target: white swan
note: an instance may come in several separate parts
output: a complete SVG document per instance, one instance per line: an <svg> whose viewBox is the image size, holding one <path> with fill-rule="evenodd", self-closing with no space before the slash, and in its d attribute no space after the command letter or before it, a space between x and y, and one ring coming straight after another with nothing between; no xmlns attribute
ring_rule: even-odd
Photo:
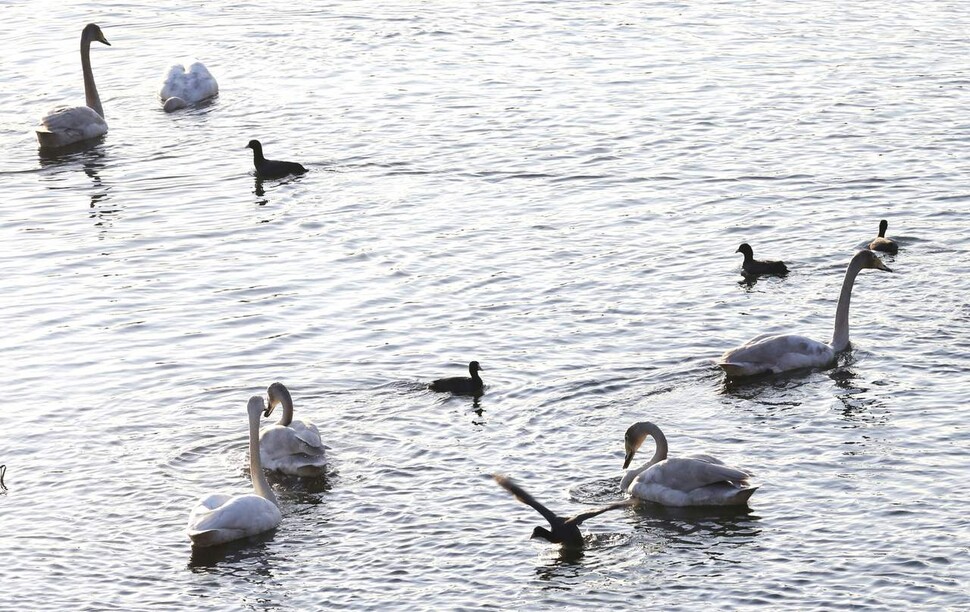
<svg viewBox="0 0 970 612"><path fill-rule="evenodd" d="M325 474L327 465L327 457L317 428L312 422L293 420L293 402L288 390L282 383L276 382L267 388L268 404L266 416L270 415L277 404L282 404L283 412L280 420L274 425L263 428L259 435L262 462L267 469L291 475L309 477L317 477Z"/></svg>
<svg viewBox="0 0 970 612"><path fill-rule="evenodd" d="M187 532L194 546L201 547L213 546L265 532L278 526L282 517L277 500L263 473L260 460L259 429L260 414L268 415L263 399L254 395L248 402L250 472L255 493L239 495L214 494L200 500L189 516Z"/></svg>
<svg viewBox="0 0 970 612"><path fill-rule="evenodd" d="M647 436L653 436L657 448L651 460L640 468L627 471L620 483L621 490L635 497L668 506L717 506L746 504L758 487L749 485L750 474L742 470L726 466L721 461L706 455L697 455L681 458L667 458L668 447L666 438L658 426L650 422L638 422L630 427L625 434L625 450L626 454L623 469L628 467L637 451Z"/></svg>
<svg viewBox="0 0 970 612"><path fill-rule="evenodd" d="M182 64L173 65L164 80L159 94L166 112L171 112L199 102L217 95L219 90L217 82L204 65L199 62L194 62L187 72Z"/></svg>
<svg viewBox="0 0 970 612"><path fill-rule="evenodd" d="M52 110L42 120L36 131L41 148L55 148L99 137L105 134L108 129L99 95L96 88L89 56L91 41L97 41L110 46L99 27L93 23L87 25L82 32L80 50L85 92L85 106L75 107L59 107Z"/></svg>
<svg viewBox="0 0 970 612"><path fill-rule="evenodd" d="M851 260L846 271L836 311L833 339L827 344L798 335L761 334L741 346L727 351L722 355L718 364L730 378L775 373L802 368L823 367L833 362L837 354L849 347L849 337L848 316L852 289L856 276L862 269L869 268L892 272L872 251L864 250L858 252Z"/></svg>

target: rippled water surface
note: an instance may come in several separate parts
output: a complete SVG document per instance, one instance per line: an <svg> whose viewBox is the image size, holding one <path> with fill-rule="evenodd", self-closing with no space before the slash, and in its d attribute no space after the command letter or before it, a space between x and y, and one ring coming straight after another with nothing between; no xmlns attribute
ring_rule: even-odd
<svg viewBox="0 0 970 612"><path fill-rule="evenodd" d="M0 109L2 371L7 405L0 415L0 463L7 466L0 506L4 594L32 609L241 608L665 608L958 608L970 606L970 527L966 518L970 373L970 77L966 51L970 8L963 2L545 3L237 3L217 1L162 8L152 3L15 3L0 10L7 28ZM582 555L527 538L542 518L495 485L487 475L503 471L564 515L617 499L625 429L639 420L653 420L665 430L674 455L706 452L756 473L762 485L746 512L672 510L648 505L591 519ZM275 482L284 517L277 532L244 545L194 557L184 530L190 508L204 493L248 490L246 401L276 379L290 386L298 415L319 424L335 469L324 483ZM712 361L723 351L761 332L790 330L828 341L843 271L852 254L874 236L883 217L902 249L885 260L895 273L864 271L857 280L851 315L853 347L836 368L728 385ZM51 105L84 100L76 46L84 23L97 21L112 46L94 45L91 58L110 130L93 148L40 156L31 128ZM156 96L169 65L195 56L219 79L221 95L207 106L166 115ZM300 178L256 184L246 141L261 138L268 157L300 161L311 170ZM482 362L487 388L480 400L431 393L424 382L462 372L472 358ZM792 274L744 282L735 248L746 240L759 256L785 259Z"/></svg>

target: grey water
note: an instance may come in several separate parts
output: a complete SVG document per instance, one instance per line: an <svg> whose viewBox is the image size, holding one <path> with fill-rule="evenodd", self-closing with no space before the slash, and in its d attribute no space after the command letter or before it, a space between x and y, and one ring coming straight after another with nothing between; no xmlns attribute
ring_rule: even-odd
<svg viewBox="0 0 970 612"><path fill-rule="evenodd" d="M1 605L35 609L516 609L645 607L649 609L954 609L970 607L967 398L970 393L970 66L967 53L970 5L960 2L668 2L286 3L11 2L1 8L6 27L0 101L0 239L3 409L0 413L0 464L7 466L0 498ZM528 537L542 518L498 487L488 475L505 472L562 515L620 499L623 432L641 419L661 425L675 455L704 452L754 472L761 487L746 510L674 510L651 505L604 514L585 524L587 547L577 555ZM240 546L194 555L184 530L189 511L203 494L248 490L246 401L278 379L293 392L297 417L317 422L334 467L325 482L274 481L284 517L277 531ZM883 257L894 273L863 271L855 284L850 319L853 348L834 368L729 385L714 363L719 354L759 333L792 331L828 341L845 265L875 234L883 218L901 251ZM51 106L84 101L77 47L82 27L97 22L112 45L92 48L92 63L110 131L100 143L56 155L39 154L32 128ZM171 63L204 61L222 89L211 104L164 114L156 94ZM303 177L256 183L247 141L260 138L268 158L298 161L310 169ZM486 391L478 400L427 391L428 380L463 374L472 359L482 362ZM748 282L739 274L741 241L759 257L785 260L792 273Z"/></svg>

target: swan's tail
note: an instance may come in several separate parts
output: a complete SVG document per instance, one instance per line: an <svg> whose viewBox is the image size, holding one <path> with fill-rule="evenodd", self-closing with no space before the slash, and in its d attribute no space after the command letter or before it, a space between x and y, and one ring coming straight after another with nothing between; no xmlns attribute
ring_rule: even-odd
<svg viewBox="0 0 970 612"><path fill-rule="evenodd" d="M754 364L747 362L719 362L716 364L724 370L728 377L739 377L748 376L754 374Z"/></svg>
<svg viewBox="0 0 970 612"><path fill-rule="evenodd" d="M746 504L747 502L759 487L761 485L758 486L741 488L732 498L732 501L737 504Z"/></svg>
<svg viewBox="0 0 970 612"><path fill-rule="evenodd" d="M228 541L227 535L223 529L212 529L208 530L187 531L194 547L208 547L217 545Z"/></svg>

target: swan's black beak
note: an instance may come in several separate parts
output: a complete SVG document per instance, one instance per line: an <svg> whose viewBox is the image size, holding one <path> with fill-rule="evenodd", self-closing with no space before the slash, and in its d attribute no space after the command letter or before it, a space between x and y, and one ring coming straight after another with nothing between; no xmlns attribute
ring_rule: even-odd
<svg viewBox="0 0 970 612"><path fill-rule="evenodd" d="M891 269L882 262L882 260L877 258L876 261L876 267L877 269L889 272L893 272L893 270Z"/></svg>
<svg viewBox="0 0 970 612"><path fill-rule="evenodd" d="M623 469L627 469L632 460L634 456L635 452L627 451L623 465Z"/></svg>
<svg viewBox="0 0 970 612"><path fill-rule="evenodd" d="M264 411L263 414L264 418L270 416L274 409L275 405L270 401L267 402L267 407Z"/></svg>
<svg viewBox="0 0 970 612"><path fill-rule="evenodd" d="M98 40L102 43L108 46L112 46L111 45L102 35Z"/></svg>

